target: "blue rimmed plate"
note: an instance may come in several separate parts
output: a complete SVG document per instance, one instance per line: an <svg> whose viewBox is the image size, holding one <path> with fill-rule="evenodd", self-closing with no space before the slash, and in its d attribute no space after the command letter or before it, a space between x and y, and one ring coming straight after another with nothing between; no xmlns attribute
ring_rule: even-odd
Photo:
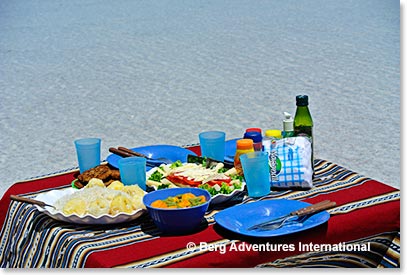
<svg viewBox="0 0 407 275"><path fill-rule="evenodd" d="M230 162L234 162L234 158L236 151L237 146L236 143L237 140L241 138L235 138L237 139L227 140L225 143L225 156L224 158L225 160Z"/></svg>
<svg viewBox="0 0 407 275"><path fill-rule="evenodd" d="M293 211L310 205L309 203L293 200L277 199L275 200L269 200L261 201L234 206L221 211L214 216L215 221L221 226L233 232L247 236L256 237L271 237L285 235L310 229L328 221L330 217L329 213L325 211L320 212L311 216L301 223L289 223L278 229L272 230L266 230L262 231L258 230L248 230L248 228L254 225L283 216Z"/></svg>
<svg viewBox="0 0 407 275"><path fill-rule="evenodd" d="M193 152L185 148L177 146L171 145L153 145L151 146L145 146L143 147L129 148L134 151L145 155L150 158L154 159L162 157L167 158L175 162L175 161L179 160L184 163L187 162L187 155L197 155ZM115 154L110 154L106 159L109 164L114 167L118 169L118 162L122 157ZM148 163L153 165L158 165L162 162L156 162L152 160L148 160ZM151 167L147 167L147 170L151 169Z"/></svg>

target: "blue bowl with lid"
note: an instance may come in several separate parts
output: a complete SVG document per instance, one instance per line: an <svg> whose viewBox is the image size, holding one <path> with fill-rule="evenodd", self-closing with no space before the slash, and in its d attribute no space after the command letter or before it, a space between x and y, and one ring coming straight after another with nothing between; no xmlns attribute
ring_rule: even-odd
<svg viewBox="0 0 407 275"><path fill-rule="evenodd" d="M211 197L208 191L198 188L170 188L154 191L146 194L143 198L143 202L147 209L150 216L155 224L160 230L162 233L172 235L179 235L191 233L200 229L205 224L205 220L204 216L210 203ZM150 205L157 200L164 200L171 196L171 197L186 193L191 193L197 196L205 195L206 202L200 205L186 208L157 208Z"/></svg>

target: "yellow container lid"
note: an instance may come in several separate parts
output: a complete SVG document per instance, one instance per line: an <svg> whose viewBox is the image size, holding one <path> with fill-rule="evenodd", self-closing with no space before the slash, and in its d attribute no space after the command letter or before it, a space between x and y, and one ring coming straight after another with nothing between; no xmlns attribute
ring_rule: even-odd
<svg viewBox="0 0 407 275"><path fill-rule="evenodd" d="M282 131L277 129L268 129L270 130L266 130L265 135L267 137L273 137L281 139L282 137Z"/></svg>
<svg viewBox="0 0 407 275"><path fill-rule="evenodd" d="M253 147L253 140L251 139L240 139L236 141L237 147L237 149L246 150L252 149Z"/></svg>

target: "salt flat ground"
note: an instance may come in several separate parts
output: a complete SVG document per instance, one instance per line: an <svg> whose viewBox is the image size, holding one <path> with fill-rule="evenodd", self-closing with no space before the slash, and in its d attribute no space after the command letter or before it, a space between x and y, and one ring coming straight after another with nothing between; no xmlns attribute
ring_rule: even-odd
<svg viewBox="0 0 407 275"><path fill-rule="evenodd" d="M400 1L317 0L313 1L81 1L16 1L0 1L0 190L1 195L13 182L77 166L73 139L92 136L102 138L102 159L107 157L110 146L134 147L155 144L185 145L198 142L198 133L205 130L224 130L229 138L241 137L247 127L282 128L283 111L295 113L295 95L309 94L311 111L314 121L315 155L377 180L396 187L400 185Z"/></svg>

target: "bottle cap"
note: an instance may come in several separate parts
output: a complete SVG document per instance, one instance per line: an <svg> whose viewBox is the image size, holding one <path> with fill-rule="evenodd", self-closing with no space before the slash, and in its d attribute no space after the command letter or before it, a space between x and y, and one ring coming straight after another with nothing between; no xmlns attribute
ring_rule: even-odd
<svg viewBox="0 0 407 275"><path fill-rule="evenodd" d="M244 139L252 139L254 143L262 142L262 134L258 132L252 131L250 132L246 132L244 135Z"/></svg>
<svg viewBox="0 0 407 275"><path fill-rule="evenodd" d="M284 112L285 119L283 121L283 130L286 132L294 131L293 124L293 119L290 113L286 112Z"/></svg>
<svg viewBox="0 0 407 275"><path fill-rule="evenodd" d="M240 139L236 141L237 149L248 150L248 149L252 149L253 147L253 140L251 139Z"/></svg>
<svg viewBox="0 0 407 275"><path fill-rule="evenodd" d="M296 106L308 106L308 96L306 95L297 95L296 98Z"/></svg>
<svg viewBox="0 0 407 275"><path fill-rule="evenodd" d="M266 137L273 137L281 139L282 138L282 134L281 130L273 129L269 129L268 131L267 129L265 133Z"/></svg>
<svg viewBox="0 0 407 275"><path fill-rule="evenodd" d="M261 128L248 128L244 131L247 132L257 132L262 133L262 132Z"/></svg>

